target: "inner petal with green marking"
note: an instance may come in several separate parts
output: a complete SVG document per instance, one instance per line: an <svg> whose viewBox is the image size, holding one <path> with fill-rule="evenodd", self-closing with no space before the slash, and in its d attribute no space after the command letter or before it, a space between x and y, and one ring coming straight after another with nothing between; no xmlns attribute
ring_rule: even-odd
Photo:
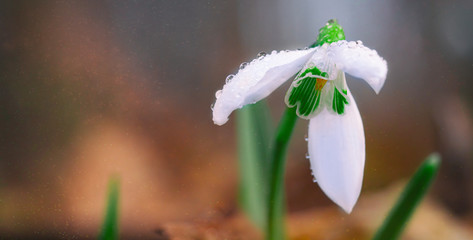
<svg viewBox="0 0 473 240"><path fill-rule="evenodd" d="M344 113L345 111L345 105L348 104L347 97L340 92L337 88L338 87L334 87L334 93L332 103L332 110L336 113L340 115ZM346 95L346 90L345 93Z"/></svg>
<svg viewBox="0 0 473 240"><path fill-rule="evenodd" d="M346 74L341 71L339 71L336 79L332 81L333 89L333 97L332 101L331 108L334 112L341 115L345 112L345 105L349 104L348 99L348 89L346 83L345 75Z"/></svg>
<svg viewBox="0 0 473 240"><path fill-rule="evenodd" d="M298 116L305 119L309 119L316 115L325 107L332 112L341 115L345 112L345 105L349 104L347 97L348 92L347 91L345 79L343 72L339 72L337 78L333 80L327 80L319 77L325 77L328 75L315 67L305 69L305 70L298 75L292 84L286 95L285 101L288 106L297 108L296 112Z"/></svg>
<svg viewBox="0 0 473 240"><path fill-rule="evenodd" d="M306 69L298 75L292 84L291 87L286 95L286 102L289 107L297 107L297 115L303 118L308 118L314 114L319 107L321 103L322 91L324 87L327 82L328 81L319 77L325 77L328 75L322 72L316 67Z"/></svg>

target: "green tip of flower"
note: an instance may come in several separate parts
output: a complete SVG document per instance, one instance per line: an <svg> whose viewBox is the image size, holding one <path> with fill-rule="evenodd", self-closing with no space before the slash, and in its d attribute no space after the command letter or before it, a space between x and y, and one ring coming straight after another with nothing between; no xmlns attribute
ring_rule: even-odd
<svg viewBox="0 0 473 240"><path fill-rule="evenodd" d="M336 19L332 19L328 20L327 24L334 24L332 23L338 24L338 20Z"/></svg>
<svg viewBox="0 0 473 240"><path fill-rule="evenodd" d="M336 19L332 19L327 22L325 26L319 29L319 34L317 39L316 46L320 46L326 43L330 43L335 42L342 40L345 40L345 35L343 29Z"/></svg>
<svg viewBox="0 0 473 240"><path fill-rule="evenodd" d="M430 154L428 158L427 159L426 164L430 165L428 166L433 166L435 167L440 164L441 158L439 153L435 152L431 154Z"/></svg>

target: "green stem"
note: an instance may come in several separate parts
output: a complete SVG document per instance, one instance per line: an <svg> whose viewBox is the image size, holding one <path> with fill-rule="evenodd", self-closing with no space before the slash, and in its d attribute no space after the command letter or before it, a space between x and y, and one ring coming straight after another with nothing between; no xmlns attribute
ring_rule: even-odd
<svg viewBox="0 0 473 240"><path fill-rule="evenodd" d="M285 161L289 141L298 118L296 114L296 108L286 108L277 130L275 140L272 151L273 151L271 158L270 180L269 184L270 190L269 194L267 227L266 240L274 240L285 239L284 209L284 183Z"/></svg>

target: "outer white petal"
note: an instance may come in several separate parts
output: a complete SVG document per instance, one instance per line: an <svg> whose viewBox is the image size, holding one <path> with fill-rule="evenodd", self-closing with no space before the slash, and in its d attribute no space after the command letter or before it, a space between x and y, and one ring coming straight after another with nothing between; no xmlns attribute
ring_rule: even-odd
<svg viewBox="0 0 473 240"><path fill-rule="evenodd" d="M308 141L311 166L313 174L318 184L325 194L348 213L351 212L360 194L362 183L365 158L365 141L362 120L355 102L350 92L348 92L349 102L344 114L340 115L330 112L326 109L310 120L309 127L309 137Z"/></svg>
<svg viewBox="0 0 473 240"><path fill-rule="evenodd" d="M270 54L254 60L243 68L239 70L237 74L229 81L224 85L223 89L216 92L216 101L213 108L213 120L215 124L222 125L228 121L228 116L236 109L242 108L245 105L254 103L266 97L292 76L296 74L304 65L312 55L315 49L305 49L307 50L285 51L278 52L274 51Z"/></svg>
<svg viewBox="0 0 473 240"><path fill-rule="evenodd" d="M386 61L379 56L377 52L366 47L359 41L355 42L340 41L330 44L326 55L334 62L339 69L353 76L364 79L378 94L384 84L388 70Z"/></svg>

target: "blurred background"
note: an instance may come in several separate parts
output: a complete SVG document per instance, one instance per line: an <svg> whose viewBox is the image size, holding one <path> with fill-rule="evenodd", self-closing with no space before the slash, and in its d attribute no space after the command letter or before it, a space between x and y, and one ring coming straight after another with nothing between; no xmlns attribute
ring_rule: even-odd
<svg viewBox="0 0 473 240"><path fill-rule="evenodd" d="M348 77L348 84L357 102L364 122L367 150L364 184L359 202L350 216L341 212L312 181L304 138L308 122L299 121L289 152L286 180L289 233L291 239L367 239L379 225L407 179L430 152L439 151L443 157L442 167L433 188L405 231L404 239L472 239L473 219L473 114L473 1L432 1L330 1L236 0L216 1L35 1L0 1L0 239L94 239L98 234L105 209L107 182L112 175L121 178L120 232L123 239L257 239L261 237L237 207L238 172L235 135L235 116L223 128L212 124L210 104L215 101L215 91L221 88L227 75L237 70L240 63L251 60L261 51L303 48L315 41L318 30L329 19L336 18L344 28L347 40L362 40L365 45L378 51L388 62L389 71L384 89L377 96L364 81ZM286 105L283 101L289 82L267 99L276 122Z"/></svg>

